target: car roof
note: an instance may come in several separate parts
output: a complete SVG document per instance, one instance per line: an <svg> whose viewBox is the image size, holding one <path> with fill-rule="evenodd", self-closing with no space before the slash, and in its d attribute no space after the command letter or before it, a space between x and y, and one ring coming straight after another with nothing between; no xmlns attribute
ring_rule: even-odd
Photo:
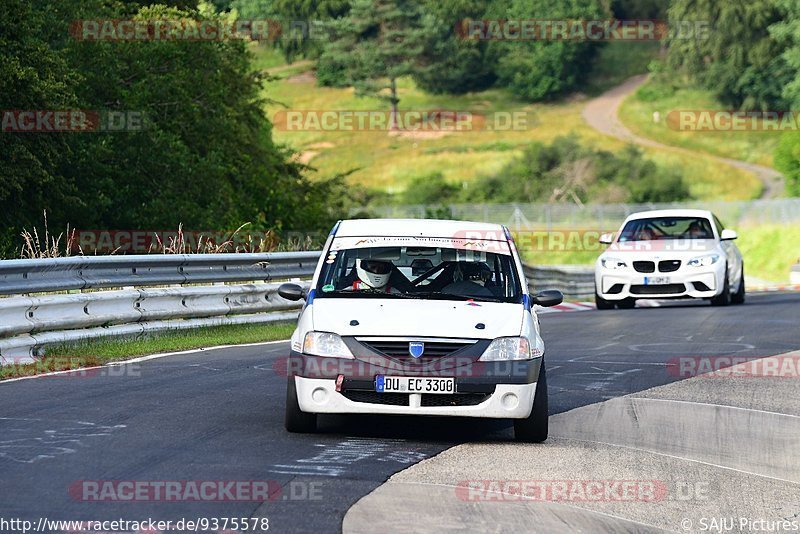
<svg viewBox="0 0 800 534"><path fill-rule="evenodd" d="M646 218L675 217L703 217L711 220L714 216L712 212L708 210L692 209L662 209L660 210L654 210L637 212L630 215L625 219L625 223L631 220Z"/></svg>
<svg viewBox="0 0 800 534"><path fill-rule="evenodd" d="M507 241L506 232L503 225L492 223L446 220L418 219L353 219L340 221L335 229L335 237L371 237L375 236L388 237L404 237L409 236L432 237L444 237L448 238L457 237L472 239L483 239Z"/></svg>

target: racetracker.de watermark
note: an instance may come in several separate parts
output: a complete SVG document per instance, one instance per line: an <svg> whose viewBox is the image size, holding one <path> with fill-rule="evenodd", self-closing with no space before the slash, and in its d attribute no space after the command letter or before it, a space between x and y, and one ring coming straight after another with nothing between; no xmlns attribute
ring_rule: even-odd
<svg viewBox="0 0 800 534"><path fill-rule="evenodd" d="M139 111L83 110L1 110L0 115L0 130L4 133L65 133L98 132L112 133L117 132L137 132L145 130L148 125L146 113Z"/></svg>
<svg viewBox="0 0 800 534"><path fill-rule="evenodd" d="M508 131L526 131L532 129L537 122L534 114L524 111L475 112L466 110L403 110L395 113L384 110L282 110L274 113L273 120L275 130L291 132L322 131L349 131L362 132L385 131L434 132Z"/></svg>
<svg viewBox="0 0 800 534"><path fill-rule="evenodd" d="M81 41L206 41L251 40L262 41L279 39L283 32L283 25L279 21L270 19L202 20L185 18L183 19L151 19L133 20L111 19L89 19L75 20L70 24L69 33L72 38Z"/></svg>
<svg viewBox="0 0 800 534"><path fill-rule="evenodd" d="M684 378L696 377L713 379L760 378L800 378L800 354L789 354L768 357L722 356L685 356L670 358L667 362L666 369L668 374L673 377Z"/></svg>
<svg viewBox="0 0 800 534"><path fill-rule="evenodd" d="M671 110L666 117L666 124L670 129L678 131L717 132L744 131L798 131L800 122L800 112L794 111L750 111L728 110Z"/></svg>
<svg viewBox="0 0 800 534"><path fill-rule="evenodd" d="M294 480L284 485L275 480L80 480L71 484L67 490L73 500L85 502L264 502L287 501L319 501L323 499L323 482Z"/></svg>
<svg viewBox="0 0 800 534"><path fill-rule="evenodd" d="M707 39L711 33L709 21L670 21L650 19L488 19L480 20L466 19L458 22L455 27L456 35L463 40L524 42L529 41L590 41L594 42L617 41L659 41L666 38L679 39Z"/></svg>

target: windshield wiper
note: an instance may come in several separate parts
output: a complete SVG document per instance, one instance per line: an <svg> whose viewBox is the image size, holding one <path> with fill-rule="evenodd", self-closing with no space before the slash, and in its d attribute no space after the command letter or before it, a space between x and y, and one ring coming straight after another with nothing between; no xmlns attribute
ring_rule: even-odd
<svg viewBox="0 0 800 534"><path fill-rule="evenodd" d="M333 291L321 292L320 296L326 297L327 296L361 297L378 298L401 298L414 299L421 298L413 294L397 293L390 293L367 290L348 291L342 290L337 290Z"/></svg>
<svg viewBox="0 0 800 534"><path fill-rule="evenodd" d="M443 293L425 292L423 293L413 293L420 298L427 298L441 300L448 300L467 301L472 300L482 302L506 302L499 297L487 297L463 295L459 294Z"/></svg>

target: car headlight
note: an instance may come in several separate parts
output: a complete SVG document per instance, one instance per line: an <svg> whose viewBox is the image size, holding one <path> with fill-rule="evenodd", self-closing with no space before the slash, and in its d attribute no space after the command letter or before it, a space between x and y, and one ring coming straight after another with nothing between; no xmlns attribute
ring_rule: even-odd
<svg viewBox="0 0 800 534"><path fill-rule="evenodd" d="M720 256L716 254L693 258L687 262L687 266L698 267L703 267L712 265L719 260Z"/></svg>
<svg viewBox="0 0 800 534"><path fill-rule="evenodd" d="M479 359L481 361L499 361L526 360L531 358L530 348L530 344L528 339L524 337L503 337L494 339Z"/></svg>
<svg viewBox="0 0 800 534"><path fill-rule="evenodd" d="M339 335L326 332L311 331L306 334L304 339L302 352L305 354L327 357L347 358L351 359L355 357Z"/></svg>
<svg viewBox="0 0 800 534"><path fill-rule="evenodd" d="M607 257L605 258L601 258L601 263L604 268L613 270L618 269L622 269L627 268L627 264L625 261L614 258Z"/></svg>

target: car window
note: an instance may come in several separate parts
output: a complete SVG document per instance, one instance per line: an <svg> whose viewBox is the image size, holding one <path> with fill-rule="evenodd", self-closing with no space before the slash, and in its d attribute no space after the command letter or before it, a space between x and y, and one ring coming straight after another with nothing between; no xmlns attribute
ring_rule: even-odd
<svg viewBox="0 0 800 534"><path fill-rule="evenodd" d="M319 298L331 297L368 298L376 295L403 298L424 298L448 300L482 300L502 302L520 302L522 293L520 281L515 269L512 255L443 247L402 247L363 247L347 249L331 250L324 263L317 285Z"/></svg>
<svg viewBox="0 0 800 534"><path fill-rule="evenodd" d="M619 242L636 241L646 241L666 239L714 239L714 234L709 219L702 217L662 217L660 218L647 218L630 220L624 227L619 238Z"/></svg>

